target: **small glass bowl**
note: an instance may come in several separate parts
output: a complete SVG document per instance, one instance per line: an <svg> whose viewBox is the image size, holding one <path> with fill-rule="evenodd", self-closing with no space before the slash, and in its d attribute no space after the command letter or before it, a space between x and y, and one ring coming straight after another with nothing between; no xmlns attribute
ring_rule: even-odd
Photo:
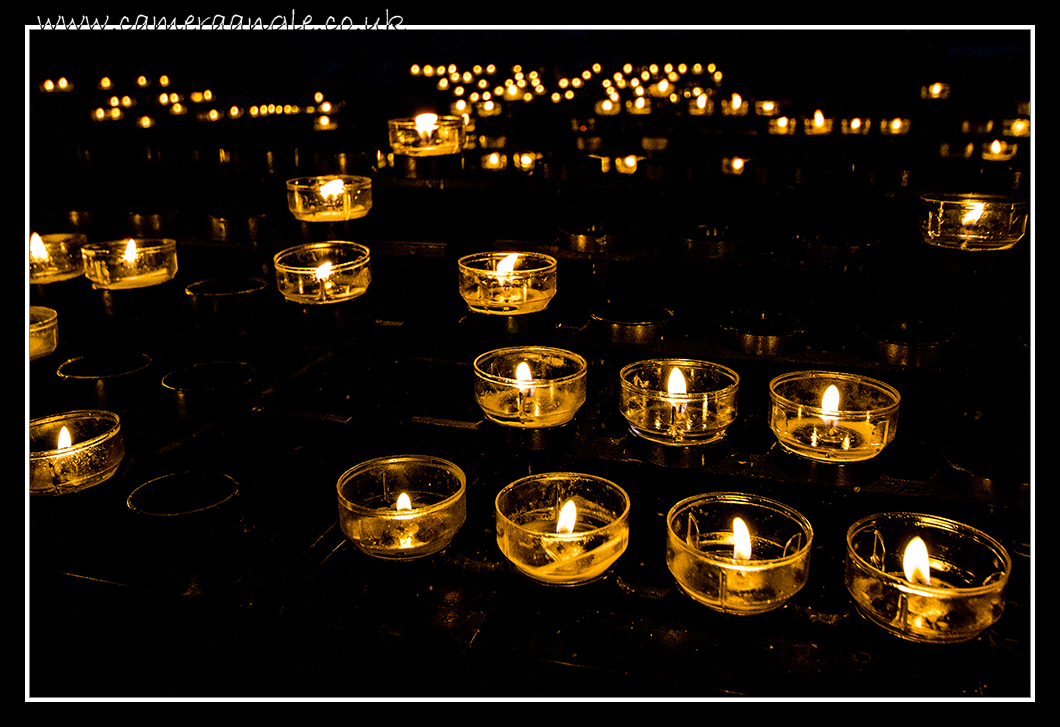
<svg viewBox="0 0 1060 727"><path fill-rule="evenodd" d="M437 156L459 154L464 148L466 141L466 128L463 116L437 116L432 123L417 124L417 118L402 118L388 120L388 129L390 145L394 153L410 156Z"/></svg>
<svg viewBox="0 0 1060 727"><path fill-rule="evenodd" d="M1025 235L1029 214L1028 200L990 194L964 193L948 194L923 194L920 198L919 228L925 243L941 247L969 251L1004 250L1012 247Z"/></svg>
<svg viewBox="0 0 1060 727"><path fill-rule="evenodd" d="M30 420L30 495L61 495L90 488L108 479L116 472L124 455L124 447L119 416L111 412L99 410L77 410ZM65 426L73 444L66 447L58 447L60 433Z"/></svg>
<svg viewBox="0 0 1060 727"><path fill-rule="evenodd" d="M630 499L624 490L613 482L597 476L567 472L556 472L533 475L513 482L499 492L495 500L497 542L501 551L520 572L541 583L566 586L588 583L604 575L628 547ZM573 502L573 524L566 528L561 526L560 515L568 500Z"/></svg>
<svg viewBox="0 0 1060 727"><path fill-rule="evenodd" d="M33 239L30 249L30 284L46 284L68 280L84 274L84 259L80 250L87 241L87 236L77 233L57 233L36 236L40 238L39 246Z"/></svg>
<svg viewBox="0 0 1060 727"><path fill-rule="evenodd" d="M544 310L557 292L557 260L549 255L533 252L485 252L464 256L458 260L459 277L458 282L459 293L472 311L488 314L509 315L519 315Z"/></svg>
<svg viewBox="0 0 1060 727"><path fill-rule="evenodd" d="M170 281L178 270L175 239L139 238L86 244L81 248L86 276L97 289L129 289L149 287Z"/></svg>
<svg viewBox="0 0 1060 727"><path fill-rule="evenodd" d="M807 583L813 531L808 519L784 504L760 496L737 493L709 493L680 500L667 514L667 566L684 592L698 602L720 612L742 615L764 613L781 607ZM736 556L736 518L744 522L749 533L750 558Z"/></svg>
<svg viewBox="0 0 1060 727"><path fill-rule="evenodd" d="M400 455L373 459L351 468L339 478L337 485L340 526L347 538L364 553L381 559L406 560L431 555L446 547L464 523L466 516L466 478L464 472L450 461L425 455Z"/></svg>
<svg viewBox="0 0 1060 727"><path fill-rule="evenodd" d="M587 362L581 355L561 349L548 347L509 347L491 351L478 356L473 363L475 376L474 389L475 400L488 419L504 426L533 429L559 426L570 421L585 401ZM526 365L521 374L520 364Z"/></svg>
<svg viewBox="0 0 1060 727"><path fill-rule="evenodd" d="M873 515L851 525L847 532L845 584L860 612L890 633L907 640L925 643L953 643L967 641L976 637L1000 618L1005 607L1005 591L1012 567L1012 561L1004 547L991 537L972 527L945 518L916 513L896 512ZM926 543L930 585L905 578L905 548L914 537L919 537Z"/></svg>
<svg viewBox="0 0 1060 727"><path fill-rule="evenodd" d="M286 184L288 206L291 213L298 220L309 222L334 222L362 218L367 215L372 206L372 180L368 177L348 175L322 175L324 176L302 177L288 180Z"/></svg>
<svg viewBox="0 0 1060 727"><path fill-rule="evenodd" d="M739 376L735 371L718 364L688 359L654 359L626 365L619 373L621 387L619 408L634 434L649 441L672 446L703 445L721 439L736 417ZM684 385L684 394L679 387L671 393L670 382L675 375Z"/></svg>
<svg viewBox="0 0 1060 727"><path fill-rule="evenodd" d="M854 374L820 371L800 371L782 375L772 380L769 387L771 403L770 425L781 446L792 453L821 462L841 463L867 460L877 456L895 438L900 400L899 392L884 382ZM838 402L833 410L825 396L833 385L838 392Z"/></svg>
<svg viewBox="0 0 1060 727"><path fill-rule="evenodd" d="M57 348L58 314L54 309L41 306L31 306L29 312L29 357L32 362L52 353Z"/></svg>
<svg viewBox="0 0 1060 727"><path fill-rule="evenodd" d="M278 289L287 300L303 304L330 304L355 299L365 293L371 281L370 249L361 244L345 241L326 241L306 244L286 249L273 256Z"/></svg>

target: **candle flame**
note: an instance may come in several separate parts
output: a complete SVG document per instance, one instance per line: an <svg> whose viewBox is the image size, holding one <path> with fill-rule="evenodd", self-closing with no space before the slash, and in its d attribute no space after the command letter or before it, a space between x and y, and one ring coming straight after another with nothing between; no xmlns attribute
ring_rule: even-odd
<svg viewBox="0 0 1060 727"><path fill-rule="evenodd" d="M395 509L400 511L403 510L412 510L411 498L406 493L402 492L398 497L395 504Z"/></svg>
<svg viewBox="0 0 1060 727"><path fill-rule="evenodd" d="M517 367L515 373L517 381L524 382L530 382L533 378L530 368L526 362L520 362Z"/></svg>
<svg viewBox="0 0 1060 727"><path fill-rule="evenodd" d="M57 445L58 450L70 447L72 444L72 438L66 426L63 426L58 436Z"/></svg>
<svg viewBox="0 0 1060 727"><path fill-rule="evenodd" d="M972 204L971 208L967 211L962 219L962 225L973 225L977 223L979 219L985 211L985 202L977 202Z"/></svg>
<svg viewBox="0 0 1060 727"><path fill-rule="evenodd" d="M733 557L738 560L751 560L751 540L749 531L745 523L741 518L737 517L733 521L734 544Z"/></svg>
<svg viewBox="0 0 1060 727"><path fill-rule="evenodd" d="M737 93L732 94L732 107L734 110L740 108L742 104L742 97Z"/></svg>
<svg viewBox="0 0 1060 727"><path fill-rule="evenodd" d="M573 532L577 516L577 512L575 504L572 499L568 499L562 507L558 518L556 530L557 534L569 534Z"/></svg>
<svg viewBox="0 0 1060 727"><path fill-rule="evenodd" d="M345 189L345 182L341 179L335 179L320 186L319 192L322 196L334 198L342 194Z"/></svg>
<svg viewBox="0 0 1060 727"><path fill-rule="evenodd" d="M824 116L821 110L819 109L815 111L814 118L814 125L817 127L822 127L824 124Z"/></svg>
<svg viewBox="0 0 1060 727"><path fill-rule="evenodd" d="M314 278L318 280L325 280L331 276L333 269L333 264L329 261L320 265L314 272Z"/></svg>
<svg viewBox="0 0 1060 727"><path fill-rule="evenodd" d="M928 553L925 542L919 537L915 537L910 541L905 550L903 560L903 568L906 579L915 584L931 585L930 570Z"/></svg>
<svg viewBox="0 0 1060 727"><path fill-rule="evenodd" d="M415 124L417 132L424 143L429 143L432 131L437 128L438 115L431 113L421 114L415 117Z"/></svg>
<svg viewBox="0 0 1060 727"><path fill-rule="evenodd" d="M992 143L990 148L992 153L997 154L1001 152L1002 148L1001 144L999 140L995 139Z"/></svg>
<svg viewBox="0 0 1060 727"><path fill-rule="evenodd" d="M49 256L45 247L42 239L39 234L34 232L31 236L30 243L30 254L32 259L45 261L48 260Z"/></svg>
<svg viewBox="0 0 1060 727"><path fill-rule="evenodd" d="M838 388L834 385L830 385L823 395L821 407L823 419L832 427L837 426L838 422L840 397Z"/></svg>
<svg viewBox="0 0 1060 727"><path fill-rule="evenodd" d="M123 256L123 260L130 263L135 261L137 254L137 247L134 239L129 239L126 246Z"/></svg>
<svg viewBox="0 0 1060 727"><path fill-rule="evenodd" d="M667 388L669 395L685 395L687 391L686 381L680 369L676 367L672 369L668 381Z"/></svg>
<svg viewBox="0 0 1060 727"><path fill-rule="evenodd" d="M497 265L496 271L503 273L512 273L520 255L516 253L512 253L501 260Z"/></svg>

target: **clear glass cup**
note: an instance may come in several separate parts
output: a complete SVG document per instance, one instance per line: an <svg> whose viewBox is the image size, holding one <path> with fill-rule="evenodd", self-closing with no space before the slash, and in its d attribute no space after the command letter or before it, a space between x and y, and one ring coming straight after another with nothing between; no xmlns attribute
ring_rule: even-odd
<svg viewBox="0 0 1060 727"><path fill-rule="evenodd" d="M298 220L309 222L334 222L366 217L372 206L372 181L369 177L337 174L290 179L286 184L289 211Z"/></svg>
<svg viewBox="0 0 1060 727"><path fill-rule="evenodd" d="M85 274L96 288L113 290L142 288L158 285L173 279L178 269L175 240L160 238L129 239L87 244L81 248L84 261Z"/></svg>
<svg viewBox="0 0 1060 727"><path fill-rule="evenodd" d="M504 426L532 429L558 426L570 422L585 401L587 362L581 355L561 349L548 347L508 347L487 352L476 358L473 365L475 375L474 386L475 400L488 419Z"/></svg>
<svg viewBox="0 0 1060 727"><path fill-rule="evenodd" d="M306 244L286 249L273 256L278 290L290 301L307 305L330 304L352 300L364 294L371 282L370 250L362 244L346 241L326 241Z"/></svg>
<svg viewBox="0 0 1060 727"><path fill-rule="evenodd" d="M480 313L502 315L520 315L544 310L557 292L557 260L549 255L533 252L484 252L464 256L458 260L458 291L471 310Z"/></svg>
<svg viewBox="0 0 1060 727"><path fill-rule="evenodd" d="M77 410L30 420L30 495L60 495L87 489L109 479L117 471L125 452L118 414L101 410ZM64 447L63 430L69 435L69 444Z"/></svg>
<svg viewBox="0 0 1060 727"><path fill-rule="evenodd" d="M653 359L627 365L620 372L620 410L634 434L647 440L665 445L683 446L704 444L720 440L737 416L738 373L724 366L708 362L688 359Z"/></svg>
<svg viewBox="0 0 1060 727"><path fill-rule="evenodd" d="M971 251L1003 250L1013 247L1026 233L1029 215L1029 201L1000 195L975 193L944 193L940 194L925 194L920 196L919 228L924 241L929 244L952 249Z"/></svg>

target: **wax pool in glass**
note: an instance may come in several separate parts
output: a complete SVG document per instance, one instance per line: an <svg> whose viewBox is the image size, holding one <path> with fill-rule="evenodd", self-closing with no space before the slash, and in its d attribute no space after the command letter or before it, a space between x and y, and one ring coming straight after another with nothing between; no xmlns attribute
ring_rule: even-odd
<svg viewBox="0 0 1060 727"><path fill-rule="evenodd" d="M438 116L434 114L421 114L413 118L402 118L388 120L389 142L394 153L417 157L422 156L439 156L461 153L466 141L466 129L463 116Z"/></svg>
<svg viewBox="0 0 1060 727"><path fill-rule="evenodd" d="M839 463L868 460L878 455L895 437L900 398L899 392L888 384L871 378L845 373L818 371L801 371L781 375L770 382L771 415L770 425L781 446L788 451L817 461Z"/></svg>
<svg viewBox="0 0 1060 727"><path fill-rule="evenodd" d="M585 401L587 362L583 357L573 352L551 347L510 347L490 351L476 358L473 365L475 375L474 386L475 399L488 419L502 425L521 428L544 428L562 425L570 421Z"/></svg>
<svg viewBox="0 0 1060 727"><path fill-rule="evenodd" d="M495 504L497 541L500 549L518 571L544 584L568 586L587 583L604 575L628 546L630 500L624 490L612 482L597 476L566 472L533 475L513 482L498 493Z"/></svg>
<svg viewBox="0 0 1060 727"><path fill-rule="evenodd" d="M84 273L84 260L80 249L88 241L84 235L73 233L64 233L40 235L33 232L30 242L30 284L46 284L68 280L80 276Z"/></svg>
<svg viewBox="0 0 1060 727"><path fill-rule="evenodd" d="M174 277L177 271L176 241L172 239L150 238L141 238L86 244L81 248L86 275L96 288L109 289L128 289L149 287L169 281Z"/></svg>
<svg viewBox="0 0 1060 727"><path fill-rule="evenodd" d="M941 247L969 251L1002 250L1011 248L1022 238L1026 231L1028 221L1029 205L1027 200L991 194L963 193L946 194L925 194L920 197L919 226L924 242Z"/></svg>
<svg viewBox="0 0 1060 727"><path fill-rule="evenodd" d="M472 311L488 314L509 315L520 315L544 310L557 291L557 260L545 254L530 252L485 252L464 256L458 260L459 277L458 281L459 293Z"/></svg>
<svg viewBox="0 0 1060 727"><path fill-rule="evenodd" d="M724 436L727 428L736 418L739 377L732 369L713 363L687 359L654 359L627 365L620 372L620 410L634 434L650 441L673 446L699 445L716 441Z"/></svg>
<svg viewBox="0 0 1060 727"><path fill-rule="evenodd" d="M124 448L119 417L115 413L99 410L77 410L30 420L30 495L61 495L86 489L107 480L115 473L124 455Z"/></svg>
<svg viewBox="0 0 1060 727"><path fill-rule="evenodd" d="M904 639L927 643L952 643L972 640L1001 617L1005 604L1005 589L1011 572L1012 562L1005 548L988 535L970 526L944 518L917 513L896 512L873 515L854 523L847 532L845 583L860 612L887 631Z"/></svg>
<svg viewBox="0 0 1060 727"><path fill-rule="evenodd" d="M666 559L668 567L682 589L695 600L717 611L742 615L764 613L782 606L804 586L808 578L810 550L813 537L812 527L803 515L783 504L763 497L738 493L709 493L681 500L666 514L667 542Z"/></svg>
<svg viewBox="0 0 1060 727"><path fill-rule="evenodd" d="M340 476L337 486L340 526L347 538L360 550L377 558L401 560L423 557L437 552L447 546L464 522L466 515L466 480L464 472L453 463L439 458L421 455L400 455L374 459L355 466Z"/></svg>
<svg viewBox="0 0 1060 727"><path fill-rule="evenodd" d="M330 222L361 218L367 215L372 205L372 192L371 179L367 177L347 175L324 175L312 177L304 177L288 180L286 184L289 210L296 219L309 222Z"/></svg>
<svg viewBox="0 0 1060 727"><path fill-rule="evenodd" d="M368 248L357 243L345 241L326 241L306 244L286 249L273 256L278 290L290 301L305 304L328 304L352 300L365 293L371 281L370 252Z"/></svg>

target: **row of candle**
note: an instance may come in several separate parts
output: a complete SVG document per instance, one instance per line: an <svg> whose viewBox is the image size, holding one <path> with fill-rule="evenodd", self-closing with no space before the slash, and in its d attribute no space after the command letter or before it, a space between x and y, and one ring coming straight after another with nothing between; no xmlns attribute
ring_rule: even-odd
<svg viewBox="0 0 1060 727"><path fill-rule="evenodd" d="M902 638L933 643L959 642L972 639L1000 618L1012 562L1003 546L975 528L940 517L916 513L884 513L861 519L847 530L846 585L858 608L870 619ZM666 564L680 588L694 600L720 612L739 615L763 614L782 607L807 583L814 528L804 516L780 502L746 493L706 493L678 501L666 515ZM498 548L517 571L538 583L557 586L583 585L604 577L629 546L631 499L622 487L600 476L571 472L549 472L524 477L502 488L495 497L495 529ZM404 560L435 554L448 546L466 520L466 480L463 470L448 460L422 455L400 455L366 461L340 476L337 487L341 530L360 551L381 559Z"/></svg>

